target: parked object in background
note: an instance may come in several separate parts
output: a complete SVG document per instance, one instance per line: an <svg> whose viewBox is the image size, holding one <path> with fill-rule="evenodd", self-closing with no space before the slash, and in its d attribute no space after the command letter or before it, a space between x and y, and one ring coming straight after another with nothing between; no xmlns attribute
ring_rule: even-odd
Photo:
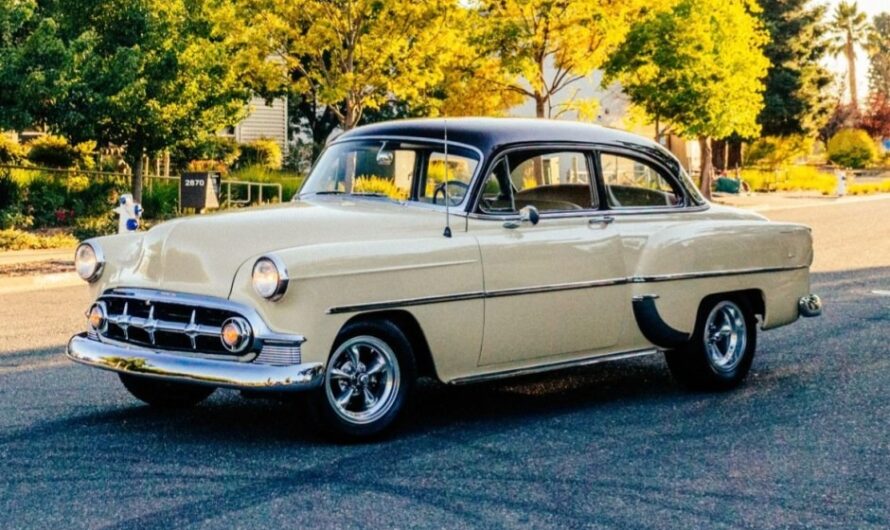
<svg viewBox="0 0 890 530"><path fill-rule="evenodd" d="M842 197L846 195L846 171L843 169L838 169L835 173L837 180L837 187L835 193L837 197Z"/></svg>
<svg viewBox="0 0 890 530"><path fill-rule="evenodd" d="M124 234L136 231L139 226L139 221L143 212L142 206L134 201L132 194L127 193L120 196L118 207L113 210L119 216L118 229L118 234Z"/></svg>
<svg viewBox="0 0 890 530"><path fill-rule="evenodd" d="M351 130L329 144L293 203L171 221L141 233L91 239L80 246L77 268L95 300L88 313L88 331L71 338L67 352L73 361L119 373L124 386L136 397L154 406L192 406L220 387L278 395L302 392L308 415L336 437L363 438L386 431L410 399L417 377L431 377L452 385L476 382L664 352L673 375L690 387L725 391L743 382L753 361L758 326L769 330L821 312L821 300L810 293L811 233L806 226L770 222L758 214L707 203L674 157L657 143L631 134L583 124L537 120L449 119L446 144L443 120L416 120L372 125Z"/></svg>

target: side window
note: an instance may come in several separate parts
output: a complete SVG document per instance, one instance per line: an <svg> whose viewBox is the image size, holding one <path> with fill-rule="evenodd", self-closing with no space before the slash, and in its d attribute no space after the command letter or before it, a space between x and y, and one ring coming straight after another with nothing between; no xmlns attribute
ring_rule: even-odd
<svg viewBox="0 0 890 530"><path fill-rule="evenodd" d="M512 187L510 183L509 175L506 158L502 158L490 171L486 176L482 186L479 207L483 213L496 214L505 214L514 213L517 211L515 207Z"/></svg>
<svg viewBox="0 0 890 530"><path fill-rule="evenodd" d="M625 156L608 153L601 153L600 158L606 195L606 202L610 208L667 207L677 206L680 202L680 197L670 183L653 167L643 162Z"/></svg>
<svg viewBox="0 0 890 530"><path fill-rule="evenodd" d="M532 151L519 151L510 154L506 158L510 172L509 177L514 193L514 207L520 209L528 205L535 206L540 212L555 211L568 211L590 209L595 206L590 183L590 172L586 155L578 151L554 151L550 152Z"/></svg>
<svg viewBox="0 0 890 530"><path fill-rule="evenodd" d="M418 194L418 201L444 205L446 201L446 195L450 200L450 205L454 206L462 203L469 189L469 185L478 164L476 160L449 152L446 166L444 153L438 152L432 152L428 157L424 183Z"/></svg>

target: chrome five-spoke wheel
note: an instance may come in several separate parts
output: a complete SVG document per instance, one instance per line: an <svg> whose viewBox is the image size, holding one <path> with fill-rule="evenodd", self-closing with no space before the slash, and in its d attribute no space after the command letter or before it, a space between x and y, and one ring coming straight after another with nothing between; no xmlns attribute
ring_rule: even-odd
<svg viewBox="0 0 890 530"><path fill-rule="evenodd" d="M308 401L310 415L330 437L343 440L358 440L381 434L397 420L411 395L417 378L417 371L413 345L400 326L391 320L370 318L346 324L334 344L325 371L324 384L310 394Z"/></svg>
<svg viewBox="0 0 890 530"><path fill-rule="evenodd" d="M388 412L397 397L400 381L399 365L394 351L383 340L370 336L357 336L346 341L337 348L330 360L326 374L325 388L327 397L334 411L346 421L357 424L366 424L376 421Z"/></svg>
<svg viewBox="0 0 890 530"><path fill-rule="evenodd" d="M708 315L704 328L704 343L709 362L716 371L723 372L732 372L740 363L746 350L747 336L747 326L745 317L740 308L734 303L730 301L722 301L713 307Z"/></svg>
<svg viewBox="0 0 890 530"><path fill-rule="evenodd" d="M706 390L725 390L735 387L744 380L751 367L756 347L756 316L752 309L752 301L742 296L726 296L716 295L703 300L699 310L694 331L687 343L664 353L671 372L680 383L687 387Z"/></svg>

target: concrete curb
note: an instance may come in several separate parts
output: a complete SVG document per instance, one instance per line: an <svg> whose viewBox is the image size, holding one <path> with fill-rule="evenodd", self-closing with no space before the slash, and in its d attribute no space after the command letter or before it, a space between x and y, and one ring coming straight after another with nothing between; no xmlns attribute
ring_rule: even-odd
<svg viewBox="0 0 890 530"><path fill-rule="evenodd" d="M75 272L66 272L32 276L20 276L16 277L0 278L0 294L7 294L75 286L86 284Z"/></svg>

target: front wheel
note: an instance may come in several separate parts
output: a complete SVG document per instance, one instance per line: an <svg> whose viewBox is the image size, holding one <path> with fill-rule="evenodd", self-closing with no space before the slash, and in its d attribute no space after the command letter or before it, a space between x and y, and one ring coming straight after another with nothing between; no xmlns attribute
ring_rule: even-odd
<svg viewBox="0 0 890 530"><path fill-rule="evenodd" d="M120 373L119 377L125 388L136 398L152 406L162 408L183 408L193 406L207 398L215 391L215 387L177 383Z"/></svg>
<svg viewBox="0 0 890 530"><path fill-rule="evenodd" d="M711 390L727 390L738 386L745 378L750 370L756 347L756 318L749 305L743 299L729 298L713 298L704 302L700 308L693 336L687 344L677 349L665 352L667 364L673 376L683 385L694 389Z"/></svg>
<svg viewBox="0 0 890 530"><path fill-rule="evenodd" d="M413 389L416 377L416 367L411 343L398 327L391 322L382 320L355 323L346 326L340 335L328 362L325 373L324 384L311 395L309 401L311 415L329 435L342 439L358 439L367 438L381 433L395 421L404 407Z"/></svg>

